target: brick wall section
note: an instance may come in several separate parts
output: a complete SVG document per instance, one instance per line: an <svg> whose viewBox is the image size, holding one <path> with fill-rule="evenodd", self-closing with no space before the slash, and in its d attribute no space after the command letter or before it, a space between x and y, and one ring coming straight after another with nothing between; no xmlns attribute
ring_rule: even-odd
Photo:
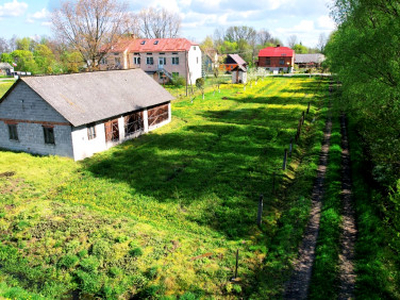
<svg viewBox="0 0 400 300"><path fill-rule="evenodd" d="M292 59L293 61L292 57L269 57L271 58L263 57L259 57L259 67L276 68L287 68L289 62L289 65L293 66ZM282 59L284 60L284 64L282 65L280 64L280 60ZM267 64L267 59L269 59L270 60L270 64Z"/></svg>
<svg viewBox="0 0 400 300"><path fill-rule="evenodd" d="M23 82L21 80L14 89L0 105L0 147L12 150L22 151L47 155L56 155L73 157L71 134L71 127L68 121L64 118ZM43 125L54 127L55 145L45 144L44 140ZM17 124L18 137L18 141L9 139L8 123Z"/></svg>

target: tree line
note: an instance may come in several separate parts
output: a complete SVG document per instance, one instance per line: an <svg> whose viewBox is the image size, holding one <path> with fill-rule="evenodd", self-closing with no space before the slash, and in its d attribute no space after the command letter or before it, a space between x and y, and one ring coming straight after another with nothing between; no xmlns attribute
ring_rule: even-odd
<svg viewBox="0 0 400 300"><path fill-rule="evenodd" d="M357 1L345 0L336 0L332 15L339 25L337 31L333 33L325 49L331 70L337 75L342 85L343 97L346 101L350 114L357 123L358 131L364 141L365 149L374 166L373 172L375 179L387 188L395 186L400 174L400 88L400 56L399 50L400 10L398 1L388 0L361 0Z"/></svg>
<svg viewBox="0 0 400 300"><path fill-rule="evenodd" d="M138 13L130 11L128 2L120 0L79 0L75 1L61 0L59 7L51 13L51 21L54 34L52 38L45 37L37 39L12 37L8 42L3 38L0 44L1 61L16 64L16 71L29 71L33 73L49 74L71 72L77 72L84 68L91 70L97 69L101 60L121 38L129 38L133 36L139 38L175 38L180 36L181 20L179 15L165 9L145 8ZM216 29L214 35L206 37L201 44L203 50L214 49L220 54L235 53L240 55L251 65L255 62L259 50L268 46L284 45L282 41L274 37L265 29L257 30L248 26L232 26L226 29ZM296 35L288 38L288 45L298 53L314 53L322 49L308 48L297 41Z"/></svg>

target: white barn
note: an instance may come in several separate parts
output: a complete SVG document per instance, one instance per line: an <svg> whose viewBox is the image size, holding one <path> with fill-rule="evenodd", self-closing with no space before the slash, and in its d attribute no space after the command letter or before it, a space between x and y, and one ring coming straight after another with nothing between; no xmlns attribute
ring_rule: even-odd
<svg viewBox="0 0 400 300"><path fill-rule="evenodd" d="M46 155L57 155L70 157L76 160L80 160L107 149L128 139L133 138L171 122L171 106L170 101L174 99L165 89L140 69L132 70L122 70L33 77L23 77L17 80L9 90L0 100L0 148Z"/></svg>

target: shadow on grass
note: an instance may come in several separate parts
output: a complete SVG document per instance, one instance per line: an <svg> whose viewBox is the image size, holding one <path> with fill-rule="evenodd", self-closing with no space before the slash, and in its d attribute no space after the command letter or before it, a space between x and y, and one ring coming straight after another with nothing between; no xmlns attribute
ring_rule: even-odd
<svg viewBox="0 0 400 300"><path fill-rule="evenodd" d="M254 228L257 212L257 203L260 193L269 194L271 190L271 173L282 165L283 149L288 148L290 138L294 137L301 112L297 107L292 108L278 107L269 110L267 106L255 108L246 108L242 106L231 110L207 110L198 114L204 121L204 125L188 125L178 131L162 134L152 133L135 140L129 141L117 147L108 154L101 154L84 161L83 165L97 177L111 179L115 181L128 183L132 188L132 197L143 195L161 203L178 202L184 207L189 208L194 202L200 211L194 214L187 214L188 219L211 227L231 238L240 238L249 235ZM298 103L298 98L283 98L275 97L266 101L261 97L240 100L236 99L232 100L266 104Z"/></svg>

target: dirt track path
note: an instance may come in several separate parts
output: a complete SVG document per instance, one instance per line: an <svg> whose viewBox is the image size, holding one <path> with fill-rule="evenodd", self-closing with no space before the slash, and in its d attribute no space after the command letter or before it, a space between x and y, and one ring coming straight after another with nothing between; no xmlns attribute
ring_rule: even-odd
<svg viewBox="0 0 400 300"><path fill-rule="evenodd" d="M321 150L318 168L317 178L312 193L312 205L310 213L310 219L307 225L304 238L300 247L297 261L295 263L294 271L292 276L285 286L285 292L283 296L284 299L306 299L312 273L312 268L315 258L315 250L320 224L320 218L322 205L323 189L323 185L326 172L329 152L331 131L332 126L331 115L329 114L324 132L324 139Z"/></svg>
<svg viewBox="0 0 400 300"><path fill-rule="evenodd" d="M341 240L341 246L342 250L339 256L339 274L340 284L339 299L350 299L354 298L354 293L353 295L356 277L353 264L354 258L354 249L357 232L355 221L355 213L352 205L351 180L350 155L349 148L346 124L346 116L342 113L341 118L342 152L342 192L343 214L343 218Z"/></svg>

